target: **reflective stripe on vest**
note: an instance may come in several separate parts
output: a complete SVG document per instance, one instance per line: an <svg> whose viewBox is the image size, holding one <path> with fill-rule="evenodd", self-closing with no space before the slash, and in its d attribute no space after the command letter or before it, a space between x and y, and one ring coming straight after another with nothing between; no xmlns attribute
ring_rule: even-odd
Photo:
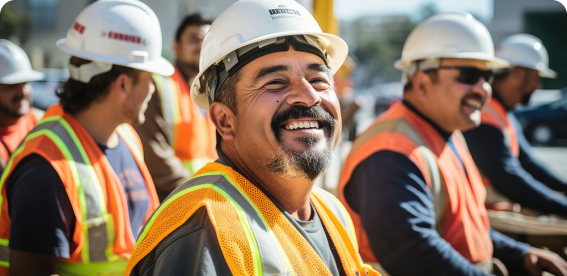
<svg viewBox="0 0 567 276"><path fill-rule="evenodd" d="M357 148L361 146L368 140L386 131L392 131L400 133L408 138L419 147L417 148L422 155L426 164L429 176L430 190L433 197L433 201L435 213L436 231L440 233L441 222L446 206L446 188L443 184L443 180L441 176L437 162L437 156L429 149L421 135L403 118L398 119L387 120L373 126L354 141L352 152L354 152Z"/></svg>
<svg viewBox="0 0 567 276"><path fill-rule="evenodd" d="M82 251L82 259L84 263L97 262L105 262L119 259L113 253L114 236L113 221L111 217L107 212L104 195L96 174L84 149L75 133L69 124L61 116L52 116L43 120L34 128L15 152L13 156L20 154L28 141L42 135L50 139L59 149L67 161L73 175L74 181L76 185L83 224L84 244L84 248ZM9 162L5 172L10 171L14 157ZM6 174L3 174L0 182L4 186ZM6 249L8 244L7 240L0 240L0 244L6 244ZM0 198L0 206L2 199Z"/></svg>
<svg viewBox="0 0 567 276"><path fill-rule="evenodd" d="M237 186L222 172L208 173L194 177L187 181L179 187L170 195L153 215L151 220L146 224L139 237L136 246L144 239L154 221L165 207L176 199L190 192L206 188L211 188L219 193L230 202L237 210L247 236L250 247L253 253L253 259L255 270L259 275L294 275L292 266L284 253L280 245L260 212L243 191Z"/></svg>
<svg viewBox="0 0 567 276"><path fill-rule="evenodd" d="M178 102L179 88L171 78L154 74L152 76L157 87L156 91L157 90L159 94L162 107L162 111L165 122L173 129L173 137L176 137L175 129L175 125L181 121L181 116Z"/></svg>
<svg viewBox="0 0 567 276"><path fill-rule="evenodd" d="M356 242L356 234L355 230L354 225L348 213L348 212L336 197L330 193L317 186L313 187L313 193L317 194L322 196L325 201L326 205L330 208L335 216L336 216L348 233L350 237L354 242L357 252L358 250L358 245Z"/></svg>

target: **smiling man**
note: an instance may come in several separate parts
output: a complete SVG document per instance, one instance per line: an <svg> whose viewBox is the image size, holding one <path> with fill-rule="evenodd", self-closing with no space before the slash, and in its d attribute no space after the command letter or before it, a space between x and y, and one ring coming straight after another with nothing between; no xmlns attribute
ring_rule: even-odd
<svg viewBox="0 0 567 276"><path fill-rule="evenodd" d="M31 107L32 89L29 81L39 80L43 77L42 73L32 70L30 62L25 52L19 47L13 43L4 39L0 39L0 75L0 172L3 171L10 157L20 143L30 130L34 127L38 120Z"/></svg>
<svg viewBox="0 0 567 276"><path fill-rule="evenodd" d="M493 257L499 258L510 269L526 269L534 275L543 269L548 269L559 275L566 275L567 265L557 255L516 242L490 229L487 212L484 206L486 192L477 168L459 131L477 127L481 122L481 109L491 98L492 68L506 67L507 63L495 57L492 40L487 28L469 14L457 13L445 13L432 16L417 26L406 40L401 59L394 65L404 72L405 83L403 101L393 106L355 140L340 177L341 200L347 204L356 229L362 257L365 262L378 262L391 275L504 275L505 269L493 270Z"/></svg>
<svg viewBox="0 0 567 276"><path fill-rule="evenodd" d="M336 198L314 185L316 179L330 163L333 149L340 137L341 121L338 100L333 90L332 75L347 57L347 46L342 39L323 32L309 12L295 1L241 0L232 5L214 21L204 41L201 56L200 71L191 89L194 102L209 112L217 131L217 148L219 159L206 165L191 178L170 194L143 230L128 267L127 275L366 275L367 270L360 261L349 216Z"/></svg>

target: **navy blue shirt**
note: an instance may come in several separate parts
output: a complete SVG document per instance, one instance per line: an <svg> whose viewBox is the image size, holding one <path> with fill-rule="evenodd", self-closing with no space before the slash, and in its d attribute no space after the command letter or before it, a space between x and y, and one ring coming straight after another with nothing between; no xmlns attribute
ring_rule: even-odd
<svg viewBox="0 0 567 276"><path fill-rule="evenodd" d="M393 275L468 275L485 275L467 260L437 233L433 198L420 169L409 157L397 152L385 150L373 154L357 166L344 190L346 201L361 218L363 227L367 233L373 253L387 271ZM528 245L517 242L491 229L490 234L494 248L494 255L510 268L521 268ZM454 150L453 142L446 133L439 133L447 139L447 145Z"/></svg>
<svg viewBox="0 0 567 276"><path fill-rule="evenodd" d="M75 218L73 210L63 184L58 174L48 161L38 155L34 154L25 158L13 171L6 183L7 193L11 223L9 247L13 249L63 258L70 258L72 236L75 229ZM136 239L148 209L150 202L144 179L136 162L124 141L120 137L119 144L114 148L108 148L99 145L122 184L127 201L131 228Z"/></svg>
<svg viewBox="0 0 567 276"><path fill-rule="evenodd" d="M567 198L553 191L567 192L567 183L554 175L534 157L530 146L522 132L521 127L512 113L508 111L508 117L514 125L516 130L520 151L519 157L514 157L506 145L503 133L496 127L484 124L477 128L464 133L472 156L480 171L489 178L492 185L496 190L513 201L530 208L546 213L552 213L567 216Z"/></svg>

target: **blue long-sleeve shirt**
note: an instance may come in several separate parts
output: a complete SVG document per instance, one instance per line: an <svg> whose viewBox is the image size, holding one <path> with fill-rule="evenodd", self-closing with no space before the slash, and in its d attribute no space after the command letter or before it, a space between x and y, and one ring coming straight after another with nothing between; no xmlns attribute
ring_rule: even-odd
<svg viewBox="0 0 567 276"><path fill-rule="evenodd" d="M519 203L523 206L547 213L552 213L567 216L567 198L553 191L567 192L567 183L554 175L534 157L530 146L522 132L521 127L513 114L509 112L508 117L514 125L516 130L520 151L519 158L514 157L509 149L505 144L504 136L500 130L493 126L485 124L464 134L472 156L480 171L488 177L493 187L499 192L513 201Z"/></svg>

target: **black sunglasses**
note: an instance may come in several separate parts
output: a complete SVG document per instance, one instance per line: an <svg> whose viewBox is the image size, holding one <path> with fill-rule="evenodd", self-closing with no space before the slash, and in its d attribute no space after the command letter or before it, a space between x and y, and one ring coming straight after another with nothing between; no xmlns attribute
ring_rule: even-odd
<svg viewBox="0 0 567 276"><path fill-rule="evenodd" d="M494 73L490 70L482 70L475 67L441 66L437 69L455 69L461 71L457 79L461 83L469 85L473 85L477 83L482 76L487 83L491 84L494 78Z"/></svg>

